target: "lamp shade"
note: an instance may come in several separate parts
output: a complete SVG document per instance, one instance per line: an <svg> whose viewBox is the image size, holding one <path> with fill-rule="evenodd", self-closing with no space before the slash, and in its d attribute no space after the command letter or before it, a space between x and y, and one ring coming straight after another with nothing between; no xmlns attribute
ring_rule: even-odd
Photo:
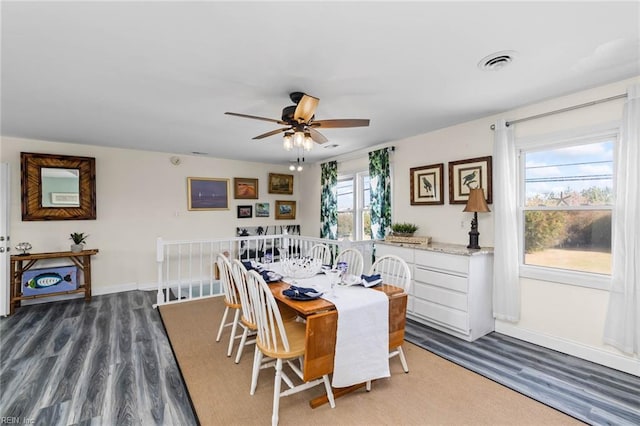
<svg viewBox="0 0 640 426"><path fill-rule="evenodd" d="M469 190L470 191L467 203L463 211L466 212L491 212L485 200L483 190L480 188L474 188Z"/></svg>

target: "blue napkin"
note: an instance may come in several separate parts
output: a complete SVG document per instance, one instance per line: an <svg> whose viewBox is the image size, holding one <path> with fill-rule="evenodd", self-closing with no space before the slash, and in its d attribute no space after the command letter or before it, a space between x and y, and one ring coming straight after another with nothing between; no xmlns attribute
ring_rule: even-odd
<svg viewBox="0 0 640 426"><path fill-rule="evenodd" d="M362 280L362 284L366 287L372 287L382 283L382 279L380 274L375 274L370 276L366 275L362 274L364 275L361 275Z"/></svg>
<svg viewBox="0 0 640 426"><path fill-rule="evenodd" d="M281 275L269 270L264 270L260 272L260 273L265 281L265 282L269 283L274 282L281 281L283 277Z"/></svg>
<svg viewBox="0 0 640 426"><path fill-rule="evenodd" d="M252 263L254 263L251 261L242 261L242 263L248 272L249 271L255 269L255 268Z"/></svg>
<svg viewBox="0 0 640 426"><path fill-rule="evenodd" d="M288 297L293 299L300 300L312 300L317 298L321 296L323 292L319 292L313 288L309 288L297 287L292 285L287 290L283 290L283 294Z"/></svg>

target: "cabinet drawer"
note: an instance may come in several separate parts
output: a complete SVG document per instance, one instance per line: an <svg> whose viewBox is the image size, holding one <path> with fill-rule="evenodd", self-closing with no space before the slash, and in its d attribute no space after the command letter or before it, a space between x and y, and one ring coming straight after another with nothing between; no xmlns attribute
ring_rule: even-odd
<svg viewBox="0 0 640 426"><path fill-rule="evenodd" d="M376 244L376 258L386 255L390 254L398 256L410 264L414 264L414 249L412 248L401 247L385 244Z"/></svg>
<svg viewBox="0 0 640 426"><path fill-rule="evenodd" d="M423 265L429 267L433 267L442 270L446 270L467 275L468 274L469 264L469 257L462 255L454 255L424 250L415 250L415 261L416 265Z"/></svg>
<svg viewBox="0 0 640 426"><path fill-rule="evenodd" d="M414 278L416 282L421 282L440 287L465 293L468 291L468 278L430 270L419 266L415 266L414 271Z"/></svg>
<svg viewBox="0 0 640 426"><path fill-rule="evenodd" d="M466 312L468 309L468 305L467 294L448 290L440 287L436 287L426 284L415 282L414 293L415 297L421 299L458 310Z"/></svg>
<svg viewBox="0 0 640 426"><path fill-rule="evenodd" d="M414 299L414 314L427 319L434 321L443 326L460 331L466 334L469 332L469 328L468 313L459 311L419 299Z"/></svg>

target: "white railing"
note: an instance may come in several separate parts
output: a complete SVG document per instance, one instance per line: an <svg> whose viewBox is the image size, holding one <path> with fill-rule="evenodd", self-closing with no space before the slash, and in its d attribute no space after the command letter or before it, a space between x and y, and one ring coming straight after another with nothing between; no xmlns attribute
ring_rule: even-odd
<svg viewBox="0 0 640 426"><path fill-rule="evenodd" d="M371 264L373 241L361 241L357 242L341 241L285 234L238 237L222 239L184 240L165 241L161 238L157 238L157 302L154 306L222 295L223 290L220 285L216 262L216 256L221 252L231 259L264 261L265 254L271 254L273 261L285 257L305 255L314 244L324 244L330 247L334 260L340 251L350 247L362 251L366 272Z"/></svg>

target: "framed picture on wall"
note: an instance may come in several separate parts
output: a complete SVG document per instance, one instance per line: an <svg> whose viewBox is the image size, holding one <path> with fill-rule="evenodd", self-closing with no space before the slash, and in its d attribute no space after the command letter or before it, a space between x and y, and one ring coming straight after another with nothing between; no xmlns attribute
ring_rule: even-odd
<svg viewBox="0 0 640 426"><path fill-rule="evenodd" d="M293 194L293 183L294 175L284 174L269 173L268 188L268 193L281 194Z"/></svg>
<svg viewBox="0 0 640 426"><path fill-rule="evenodd" d="M412 168L410 170L410 181L411 205L439 205L444 204L444 192L443 185L444 181L443 177L444 163L437 164Z"/></svg>
<svg viewBox="0 0 640 426"><path fill-rule="evenodd" d="M492 156L487 156L451 162L448 163L449 173L449 204L466 204L471 189L478 188L482 188L488 205L492 203Z"/></svg>
<svg viewBox="0 0 640 426"><path fill-rule="evenodd" d="M255 213L256 217L269 217L270 204L268 203L256 203L255 208Z"/></svg>
<svg viewBox="0 0 640 426"><path fill-rule="evenodd" d="M258 199L258 179L252 178L234 178L234 199Z"/></svg>
<svg viewBox="0 0 640 426"><path fill-rule="evenodd" d="M237 206L237 217L240 218L251 218L252 216L252 206L250 205L239 205L241 206Z"/></svg>
<svg viewBox="0 0 640 426"><path fill-rule="evenodd" d="M229 210L229 179L215 178L187 177L188 191L188 210L192 211L205 210Z"/></svg>
<svg viewBox="0 0 640 426"><path fill-rule="evenodd" d="M275 218L279 220L282 219L295 219L296 215L296 201L281 200L277 200L275 206Z"/></svg>

